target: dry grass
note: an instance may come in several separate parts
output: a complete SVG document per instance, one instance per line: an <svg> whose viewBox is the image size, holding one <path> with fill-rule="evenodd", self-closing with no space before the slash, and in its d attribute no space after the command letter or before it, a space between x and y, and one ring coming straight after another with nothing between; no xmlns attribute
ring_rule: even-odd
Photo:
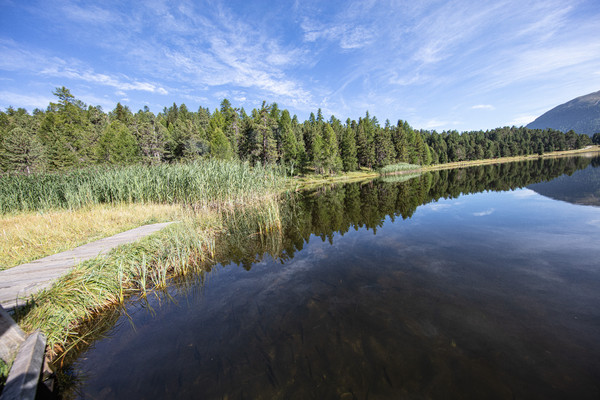
<svg viewBox="0 0 600 400"><path fill-rule="evenodd" d="M75 210L60 210L44 212L29 212L0 216L0 270L5 269L49 255L63 251L146 224L151 223L170 221L179 219L182 213L181 205L163 204L124 204L110 205L97 205Z"/></svg>

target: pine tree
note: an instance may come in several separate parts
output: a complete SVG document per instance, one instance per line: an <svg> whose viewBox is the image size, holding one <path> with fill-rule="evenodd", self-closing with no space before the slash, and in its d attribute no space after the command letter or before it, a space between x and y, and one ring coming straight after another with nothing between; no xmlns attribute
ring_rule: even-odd
<svg viewBox="0 0 600 400"><path fill-rule="evenodd" d="M341 159L338 153L338 145L336 135L330 124L326 124L323 132L322 141L322 146L320 156L320 163L325 173L330 173L341 170Z"/></svg>
<svg viewBox="0 0 600 400"><path fill-rule="evenodd" d="M343 170L347 172L356 170L358 167L357 153L356 146L356 141L354 133L354 129L352 128L350 119L347 119L346 126L343 131L341 146L341 155Z"/></svg>
<svg viewBox="0 0 600 400"><path fill-rule="evenodd" d="M293 131L292 124L288 110L284 110L281 115L279 123L279 127L281 134L281 143L282 159L285 163L292 164L298 164L298 145L296 137Z"/></svg>
<svg viewBox="0 0 600 400"><path fill-rule="evenodd" d="M117 120L108 125L104 131L99 141L96 152L98 161L102 163L117 164L129 164L139 160L139 149L135 138L128 128L121 122Z"/></svg>
<svg viewBox="0 0 600 400"><path fill-rule="evenodd" d="M210 152L211 156L218 159L222 159L227 160L232 158L233 154L230 143L225 135L220 128L215 128L211 136L210 147Z"/></svg>
<svg viewBox="0 0 600 400"><path fill-rule="evenodd" d="M23 172L29 174L33 172L41 166L42 146L35 135L30 131L24 128L16 127L5 136L2 144L1 153L5 170Z"/></svg>
<svg viewBox="0 0 600 400"><path fill-rule="evenodd" d="M386 165L390 164L394 161L396 156L396 152L393 145L389 121L387 121L384 129L378 128L375 131L374 145L375 149L375 167L380 168Z"/></svg>

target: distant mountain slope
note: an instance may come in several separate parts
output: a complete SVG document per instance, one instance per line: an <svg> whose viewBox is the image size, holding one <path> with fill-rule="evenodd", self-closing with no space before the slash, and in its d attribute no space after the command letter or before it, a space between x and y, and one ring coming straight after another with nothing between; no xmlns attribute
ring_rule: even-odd
<svg viewBox="0 0 600 400"><path fill-rule="evenodd" d="M586 134L591 136L595 133L600 132L600 91L579 97L556 107L545 113L529 124L528 123L527 128L538 129L553 128L565 132L572 130L580 134Z"/></svg>

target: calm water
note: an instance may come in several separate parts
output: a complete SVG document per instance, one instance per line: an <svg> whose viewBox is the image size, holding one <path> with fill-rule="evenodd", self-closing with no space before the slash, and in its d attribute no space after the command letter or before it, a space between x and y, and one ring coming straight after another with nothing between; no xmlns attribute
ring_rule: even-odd
<svg viewBox="0 0 600 400"><path fill-rule="evenodd" d="M452 398L547 399L556 398L599 399L600 389L600 206L575 204L572 181L583 175L597 187L585 186L584 198L600 193L599 159L564 159L431 173L402 182L403 177L305 192L284 207L283 235L252 243L229 243L221 257L224 261L198 281L174 283L169 292L171 299L150 296L147 303L132 300L126 307L127 314L115 314L105 338L97 340L66 369L76 383L64 396L91 398L309 399ZM546 184L558 200L542 196Z"/></svg>

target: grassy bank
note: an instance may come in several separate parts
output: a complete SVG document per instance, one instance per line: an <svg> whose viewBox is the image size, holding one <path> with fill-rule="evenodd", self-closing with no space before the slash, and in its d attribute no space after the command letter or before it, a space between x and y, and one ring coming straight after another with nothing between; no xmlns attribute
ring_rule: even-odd
<svg viewBox="0 0 600 400"><path fill-rule="evenodd" d="M0 176L0 270L58 252L147 223L179 220L182 208L194 210L232 208L256 203L279 192L286 181L282 170L277 167L250 167L247 163L233 162L206 161L192 164L149 166L138 165L120 168L92 168L60 174L38 174L27 176Z"/></svg>
<svg viewBox="0 0 600 400"><path fill-rule="evenodd" d="M280 228L277 198L287 182L282 170L276 167L252 167L245 163L213 161L195 164L152 167L130 167L119 169L92 169L59 175L38 175L2 178L0 193L2 216L0 230L7 239L2 248L3 263L11 265L50 253L142 224L175 219L179 222L158 233L133 244L119 247L106 257L88 261L74 268L50 289L34 296L30 305L17 312L16 319L27 332L40 328L47 336L50 354L58 355L86 337L80 335L79 326L93 316L135 294L145 295L148 290L164 288L171 277L201 272L212 260L216 238L227 230L226 216L243 210L253 222L255 234L261 235ZM55 193L44 199L44 193ZM18 255L10 256L15 248Z"/></svg>
<svg viewBox="0 0 600 400"><path fill-rule="evenodd" d="M514 162L542 158L548 158L565 157L577 155L600 153L600 146L596 145L587 147L583 149L551 152L540 155L534 154L526 156L505 157L490 159L455 162L423 166L405 163L389 165L378 170L374 170L363 168L358 171L328 176L314 175L308 175L295 178L289 181L288 186L300 190L308 189L314 187L328 184L350 182L354 182L371 179L381 176L387 176L405 174L417 174L422 172L484 165Z"/></svg>

